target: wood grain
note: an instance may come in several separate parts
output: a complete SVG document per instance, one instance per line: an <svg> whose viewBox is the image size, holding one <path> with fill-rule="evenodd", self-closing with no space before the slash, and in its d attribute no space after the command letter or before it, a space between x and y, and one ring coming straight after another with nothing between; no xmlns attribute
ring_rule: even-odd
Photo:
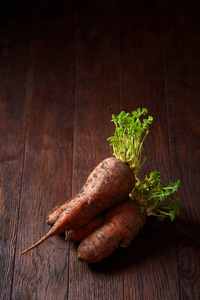
<svg viewBox="0 0 200 300"><path fill-rule="evenodd" d="M88 0L84 1L42 0L29 3L21 0L0 3L0 214L1 218L0 241L0 299L24 300L53 299L66 300L127 299L198 300L200 296L199 237L199 158L200 115L199 95L200 60L199 23L200 9L198 1L146 1L112 1ZM146 224L130 246L124 249L119 249L99 263L88 265L77 260L77 243L64 241L64 236L54 237L24 256L20 256L20 252L44 235L50 228L45 222L46 216L50 209L78 193L90 173L99 162L113 153L106 138L113 134L114 124L110 122L112 113L117 114L122 110L132 111L139 107L146 107L154 120L144 144L145 154L148 158L141 172L140 178L154 170L160 171L164 182L180 179L182 183L178 195L181 199L181 212L174 223L167 221L159 223L153 218L148 218Z"/></svg>
<svg viewBox="0 0 200 300"><path fill-rule="evenodd" d="M0 216L1 220L0 239L0 266L1 274L0 287L1 299L10 299L12 288L17 233L21 191L21 183L23 179L24 148L25 144L27 113L27 98L28 66L28 43L26 39L26 32L20 32L20 27L14 22L10 22L8 28L1 28L0 59L0 149ZM12 32L14 29L18 37L13 44L13 37ZM25 38L25 43L22 42Z"/></svg>
<svg viewBox="0 0 200 300"><path fill-rule="evenodd" d="M138 107L146 107L151 115L154 119L150 129L150 133L144 142L144 155L148 158L139 177L144 179L144 174L148 174L157 169L161 174L163 182L168 183L171 178L171 172L167 112L167 108L165 96L165 88L161 39L158 15L158 8L156 4L151 1L135 2L131 1L122 6L122 31L121 78L121 87L122 109L126 111L130 111L134 110ZM143 230L143 234L133 242L132 249L126 257L130 265L129 269L124 271L124 280L127 284L124 287L124 295L129 299L163 299L179 299L179 294L177 273L178 271L177 267L176 244L174 238L172 224L168 221L161 224L156 220L149 218ZM130 14L126 15L128 10L130 10ZM155 290L155 286L160 287ZM143 263L137 263L138 260Z"/></svg>
<svg viewBox="0 0 200 300"><path fill-rule="evenodd" d="M190 3L185 0L180 8L172 1L164 4L169 6L169 10L174 17L170 18L169 14L164 13L164 7L162 7L161 15L162 33L165 64L165 71L167 91L166 90L168 108L172 174L173 178L180 178L182 182L180 193L181 201L181 213L177 221L178 264L179 270L181 299L198 299L200 296L200 263L199 238L200 240L199 221L200 213L199 192L198 188L200 175L199 171L200 127L200 121L199 117L200 111L200 104L199 100L200 96L199 80L200 74L200 62L199 53L200 49L199 32L200 28L199 19L200 8L199 3Z"/></svg>
<svg viewBox="0 0 200 300"><path fill-rule="evenodd" d="M50 229L45 221L47 214L54 206L62 203L71 197L72 177L72 159L74 124L74 108L75 70L74 43L71 37L73 33L72 19L59 19L57 23L46 17L38 15L37 20L33 21L33 38L30 42L30 60L32 60L32 76L29 88L29 113L28 117L23 182L20 209L19 230L16 257L12 298L17 299L53 299L56 293L60 294L60 299L64 299L68 292L68 245L62 237L57 237L46 243L28 255L20 257L20 251L40 238ZM55 286L53 292L51 286ZM49 277L51 273L55 275Z"/></svg>

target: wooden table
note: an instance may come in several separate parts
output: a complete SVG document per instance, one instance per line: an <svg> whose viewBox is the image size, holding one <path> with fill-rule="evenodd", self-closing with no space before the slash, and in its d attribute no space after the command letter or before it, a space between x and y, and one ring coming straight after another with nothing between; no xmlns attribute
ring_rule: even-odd
<svg viewBox="0 0 200 300"><path fill-rule="evenodd" d="M73 1L24 1L13 1L2 1L0 13L0 209L1 230L0 235L0 299L24 300L33 299L84 300L111 299L161 300L200 299L200 195L199 191L200 145L200 1L114 1ZM177 196L181 198L181 212L173 223L168 220L160 222L150 216L145 225L130 247L116 250L112 255L99 263L88 265L77 260L77 244L65 241L63 236L54 237L24 256L20 256L20 252L44 235L50 229L44 219L51 208L64 202L79 191L90 173L99 162L113 153L106 137L113 135L114 127L110 116L121 111L131 112L139 107L146 107L154 120L144 144L145 154L148 158L140 174L141 178L155 170L161 171L163 182L182 180Z"/></svg>

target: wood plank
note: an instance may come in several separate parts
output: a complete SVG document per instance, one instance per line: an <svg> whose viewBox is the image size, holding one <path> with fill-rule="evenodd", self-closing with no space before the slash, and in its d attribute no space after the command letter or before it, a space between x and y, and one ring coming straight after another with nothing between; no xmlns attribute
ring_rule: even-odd
<svg viewBox="0 0 200 300"><path fill-rule="evenodd" d="M20 202L21 188L21 184L23 172L24 149L26 130L27 113L26 92L26 86L28 79L28 44L26 38L28 32L21 30L21 27L15 21L11 21L8 26L6 22L1 22L0 33L1 38L0 43L0 209L1 226L0 233L0 271L1 273L0 288L1 299L10 299L12 287L13 272L14 270L13 266L15 257L16 245L16 240L18 228L18 218ZM18 36L13 44L13 31Z"/></svg>
<svg viewBox="0 0 200 300"><path fill-rule="evenodd" d="M150 128L150 132L144 143L145 155L148 159L143 166L143 171L139 175L142 179L144 175L156 170L160 171L163 182L168 183L171 179L171 175L170 154L166 104L164 82L164 73L163 69L161 41L157 4L153 1L127 1L122 3L122 39L121 62L121 87L122 109L126 111L130 112L140 107L146 107L155 120ZM149 217L144 227L139 235L127 250L124 261L128 267L124 269L124 294L126 299L179 299L179 288L175 237L173 233L173 225L167 220L161 223L152 217Z"/></svg>
<svg viewBox="0 0 200 300"><path fill-rule="evenodd" d="M163 38L163 48L165 64L165 72L167 91L167 97L169 121L169 129L171 146L172 174L173 178L180 178L182 182L180 193L181 203L181 213L177 223L178 262L180 281L181 299L200 299L200 259L199 242L200 232L199 228L200 208L199 198L200 194L199 185L199 176L200 122L199 116L200 114L200 88L199 84L200 72L200 42L199 38L200 26L199 20L200 12L200 7L199 2L182 1L181 6L177 3L173 1L165 1L161 11L161 19ZM169 7L167 11L165 7Z"/></svg>
<svg viewBox="0 0 200 300"><path fill-rule="evenodd" d="M0 232L0 268L1 272L0 291L2 299L71 299L75 300L96 299L200 299L199 254L199 157L200 115L199 95L200 59L199 20L200 4L196 1L129 1L57 1L47 0L24 5L22 0L10 4L0 21L0 201L2 226ZM144 145L148 159L141 173L141 177L155 169L160 170L164 181L181 179L182 185L179 194L181 201L181 213L175 222L159 222L151 217L129 248L115 250L113 254L99 263L90 265L77 261L77 244L64 241L64 236L54 237L36 249L20 258L20 252L47 232L49 228L45 222L46 215L50 209L78 192L93 169L101 160L113 153L106 138L113 134L114 126L110 121L112 113L118 113L122 110L131 111L138 107L147 107L154 120Z"/></svg>
<svg viewBox="0 0 200 300"><path fill-rule="evenodd" d="M71 197L72 177L72 160L74 120L75 56L73 34L73 6L72 2L67 5L65 14L60 10L60 17L52 10L39 11L32 21L33 30L30 47L31 51L31 60L33 61L32 76L29 95L29 116L27 130L27 136L24 167L18 236L12 297L14 299L54 299L55 295L59 295L59 299L66 299L68 291L68 246L63 237L56 237L23 256L20 256L20 252L44 235L50 228L45 221L46 215L54 206L62 203Z"/></svg>
<svg viewBox="0 0 200 300"><path fill-rule="evenodd" d="M107 141L107 137L113 133L113 127L111 123L111 114L119 111L119 45L118 4L114 1L94 1L96 2L88 1L83 4L80 0L77 7L76 20L77 54L76 79L75 125L75 132L73 162L73 194L76 194L82 187L90 173L98 163L112 154L112 150ZM69 292L68 299L76 300L91 299L123 299L123 277L122 266L118 261L118 256L116 252L108 258L97 264L90 265L77 261L77 246L72 242L70 246L69 287Z"/></svg>

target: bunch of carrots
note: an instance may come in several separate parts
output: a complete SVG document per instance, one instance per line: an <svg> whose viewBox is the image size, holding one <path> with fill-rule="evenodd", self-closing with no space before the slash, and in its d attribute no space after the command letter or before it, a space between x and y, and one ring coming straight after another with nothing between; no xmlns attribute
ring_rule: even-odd
<svg viewBox="0 0 200 300"><path fill-rule="evenodd" d="M180 185L180 180L174 183L171 181L167 186L161 182L161 176L158 171L154 171L140 181L137 175L146 159L142 159L143 143L149 131L149 127L154 119L150 115L147 119L145 117L148 112L145 108L141 109L139 108L131 113L121 112L118 116L112 115L112 119L116 128L113 136L109 137L108 140L114 151L113 156L102 161L93 171L89 176L81 191L74 197L63 204L56 207L48 214L46 221L51 227L50 231L41 239L36 243L22 252L23 254L38 246L48 238L58 234L65 233L67 240L79 242L78 251L78 259L85 262L90 263L98 262L112 253L116 248L129 246L134 238L145 223L147 216L156 216L160 221L167 217L174 221L177 212L179 214L179 199L174 198L174 194ZM169 205L163 207L163 201Z"/></svg>

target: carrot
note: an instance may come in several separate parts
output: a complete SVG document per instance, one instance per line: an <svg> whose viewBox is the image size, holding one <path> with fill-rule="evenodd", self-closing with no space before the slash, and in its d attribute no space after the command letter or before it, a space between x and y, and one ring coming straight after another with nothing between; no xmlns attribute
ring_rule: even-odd
<svg viewBox="0 0 200 300"><path fill-rule="evenodd" d="M90 222L83 226L79 229L77 229L66 231L65 236L66 234L66 240L74 241L79 242L77 241L81 241L96 229L101 226L104 222L104 218L103 214L101 214L92 219Z"/></svg>
<svg viewBox="0 0 200 300"><path fill-rule="evenodd" d="M85 262L89 263L93 263L98 262L109 255L118 247L125 247L129 246L131 242L140 230L144 224L146 220L146 213L141 213L140 206L136 203L138 202L128 199L120 203L115 205L107 210L104 215L105 219L104 224L94 231L87 237L81 242L78 248L78 259Z"/></svg>
<svg viewBox="0 0 200 300"><path fill-rule="evenodd" d="M144 140L148 133L148 129L153 120L151 116L141 122L140 117L146 115L147 109L138 109L130 114L122 111L118 116L112 115L112 120L115 124L116 128L113 136L107 139L113 147L115 157L111 157L106 159L99 164L90 175L79 194L62 205L55 208L47 215L47 223L53 225L49 232L39 241L27 249L22 252L22 254L36 247L50 237L67 231L67 238L78 239L83 239L78 248L78 259L90 263L97 262L110 254L118 247L127 247L145 223L146 217L151 215L156 216L160 221L169 216L174 221L175 214L179 212L179 201L172 197L169 206L161 207L161 202L174 193L180 185L180 180L175 183L170 182L169 186L163 184L160 180L160 173L156 171L150 173L150 176L141 181L136 176L146 159L146 157L141 161ZM104 220L100 220L98 225L95 220L100 213L102 213ZM135 177L137 180L135 185ZM81 232L82 236L78 236Z"/></svg>
<svg viewBox="0 0 200 300"><path fill-rule="evenodd" d="M67 207L69 202L73 199L75 198L73 197L72 197L63 204L61 205L59 205L53 208L48 214L46 220L47 224L53 226L56 221L61 214Z"/></svg>
<svg viewBox="0 0 200 300"><path fill-rule="evenodd" d="M145 179L141 181L138 179L133 191L129 195L129 199L123 201L111 207L103 214L105 219L104 223L84 239L80 244L78 250L78 259L90 263L99 261L113 252L118 247L128 247L131 243L136 234L137 234L144 224L147 216L154 216L158 218L158 220L162 220L168 217L173 221L177 213L179 213L179 199L175 199L174 194L180 186L180 180L173 183L171 180L168 185L161 183L161 176L158 171L150 172L150 176L145 176ZM161 206L162 201L165 201L165 206Z"/></svg>
<svg viewBox="0 0 200 300"><path fill-rule="evenodd" d="M128 196L134 187L135 183L135 177L129 166L118 159L114 157L109 157L101 162L93 171L89 176L85 184L79 194L75 198L70 201L49 232L39 241L21 253L23 254L38 246L47 239L52 236L63 233L67 230L80 228L82 226L86 224L101 212L113 205L121 201Z"/></svg>

